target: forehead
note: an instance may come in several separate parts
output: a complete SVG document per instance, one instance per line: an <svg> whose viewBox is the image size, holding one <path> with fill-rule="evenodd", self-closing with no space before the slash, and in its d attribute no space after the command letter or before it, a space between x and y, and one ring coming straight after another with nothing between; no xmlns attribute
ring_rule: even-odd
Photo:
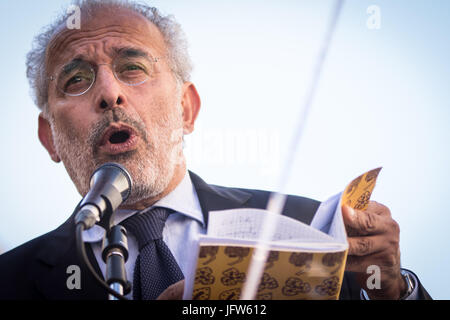
<svg viewBox="0 0 450 320"><path fill-rule="evenodd" d="M92 59L100 59L106 56L112 56L117 50L117 48L126 47L138 48L152 55L164 55L166 50L164 39L158 28L143 16L130 10L106 8L92 13L89 17L84 17L81 11L81 29L70 30L64 25L58 30L52 38L48 47L46 57L46 63L48 71L52 72L55 67L72 59L73 57L81 55L90 57Z"/></svg>

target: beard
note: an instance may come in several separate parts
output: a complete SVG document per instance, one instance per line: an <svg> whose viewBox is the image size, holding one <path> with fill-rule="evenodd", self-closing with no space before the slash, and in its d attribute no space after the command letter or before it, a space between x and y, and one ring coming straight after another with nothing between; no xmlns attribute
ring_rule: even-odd
<svg viewBox="0 0 450 320"><path fill-rule="evenodd" d="M89 128L87 134L80 138L80 134L72 131L76 129L60 128L55 120L51 118L50 122L54 139L55 148L75 186L81 195L85 196L89 190L91 176L96 169L106 162L116 162L124 166L131 175L133 182L132 192L124 204L129 205L160 195L166 190L174 175L176 166L184 162L182 153L183 131L182 127L183 119L181 108L178 104L176 108L172 108L173 112L165 115L157 123L153 124L151 133L146 127L144 122L137 116L128 115L121 107L116 107L104 112L103 118ZM138 148L118 155L99 155L98 146L106 129L113 123L120 122L131 127L138 133L140 140Z"/></svg>

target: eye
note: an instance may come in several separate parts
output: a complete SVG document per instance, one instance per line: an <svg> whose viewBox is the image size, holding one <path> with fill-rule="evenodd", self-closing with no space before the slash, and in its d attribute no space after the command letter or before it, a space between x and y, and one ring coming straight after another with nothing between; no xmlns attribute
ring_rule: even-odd
<svg viewBox="0 0 450 320"><path fill-rule="evenodd" d="M128 64L121 65L119 68L119 74L130 75L131 75L134 73L139 73L144 72L142 73L147 73L145 66L139 64L133 63L126 63Z"/></svg>
<svg viewBox="0 0 450 320"><path fill-rule="evenodd" d="M66 94L75 96L82 94L89 89L95 80L95 72L92 66L89 62L84 61L80 59L74 59L69 63L62 67L60 72L57 77L57 88L61 91Z"/></svg>
<svg viewBox="0 0 450 320"><path fill-rule="evenodd" d="M139 70L143 70L144 69L137 65L127 65L126 68L127 71Z"/></svg>
<svg viewBox="0 0 450 320"><path fill-rule="evenodd" d="M120 80L128 84L133 85L141 83L147 80L149 76L149 68L143 63L138 62L134 61L128 61L125 63L119 64L116 69L116 74Z"/></svg>
<svg viewBox="0 0 450 320"><path fill-rule="evenodd" d="M80 74L76 74L67 80L64 85L64 92L71 94L75 94L80 92L86 89L91 85L92 81L92 76L88 75Z"/></svg>
<svg viewBox="0 0 450 320"><path fill-rule="evenodd" d="M80 82L83 81L82 77L80 76L75 76L68 80L67 84L66 82L66 87Z"/></svg>

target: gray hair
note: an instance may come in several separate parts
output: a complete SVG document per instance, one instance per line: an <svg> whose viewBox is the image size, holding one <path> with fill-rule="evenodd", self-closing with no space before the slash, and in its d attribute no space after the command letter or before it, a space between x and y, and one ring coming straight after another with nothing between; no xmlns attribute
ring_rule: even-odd
<svg viewBox="0 0 450 320"><path fill-rule="evenodd" d="M187 48L187 41L183 31L172 15L163 16L157 8L127 0L74 0L73 5L78 6L83 14L90 16L99 8L112 7L122 9L126 9L140 14L146 18L158 28L164 39L167 50L169 65L176 79L178 84L190 81L190 76L192 69L192 65ZM31 88L34 101L38 108L48 115L48 76L46 70L46 54L48 46L52 38L68 20L71 15L65 11L52 23L45 27L42 32L34 38L32 49L28 54L26 63L27 69L27 77Z"/></svg>

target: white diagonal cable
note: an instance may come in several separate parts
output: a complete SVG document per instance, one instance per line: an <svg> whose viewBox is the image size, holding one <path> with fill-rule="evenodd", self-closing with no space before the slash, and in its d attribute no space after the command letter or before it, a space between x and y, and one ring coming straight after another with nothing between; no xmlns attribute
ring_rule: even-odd
<svg viewBox="0 0 450 320"><path fill-rule="evenodd" d="M277 215L281 214L286 200L285 190L290 172L292 171L293 163L300 142L316 91L322 71L325 60L337 25L344 0L336 0L332 13L332 15L321 46L319 52L313 73L310 85L304 100L301 114L299 119L299 123L292 139L286 162L282 170L278 191L271 194L266 209L273 214L268 214L263 223L261 235L260 236L249 266L246 279L241 296L240 300L251 300L255 298L260 281L262 277L269 252L268 242L272 240L276 226L276 219Z"/></svg>

